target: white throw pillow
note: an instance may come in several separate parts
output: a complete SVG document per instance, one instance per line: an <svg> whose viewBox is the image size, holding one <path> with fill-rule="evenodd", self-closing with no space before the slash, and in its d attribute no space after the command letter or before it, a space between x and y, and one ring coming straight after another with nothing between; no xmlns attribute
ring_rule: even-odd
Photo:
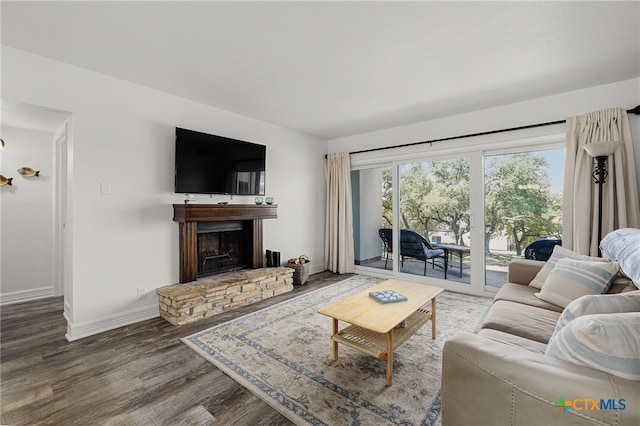
<svg viewBox="0 0 640 426"><path fill-rule="evenodd" d="M539 289L541 289L546 279L557 263L560 259L567 258L589 261L606 262L610 262L610 259L605 259L596 257L592 257L574 252L561 246L556 245L551 256L530 283L529 286Z"/></svg>
<svg viewBox="0 0 640 426"><path fill-rule="evenodd" d="M597 314L581 316L570 322L549 342L545 354L548 356L591 368L631 380L640 381L640 316L640 311L631 313Z"/></svg>
<svg viewBox="0 0 640 426"><path fill-rule="evenodd" d="M640 289L640 229L636 228L620 228L609 233L601 240L600 245L603 255L611 258L612 260L620 263L625 275L632 279L636 286Z"/></svg>
<svg viewBox="0 0 640 426"><path fill-rule="evenodd" d="M602 294L607 290L619 270L619 264L615 262L597 262L565 258L558 260L555 266L550 272L544 283L540 292L533 294L540 299L559 306L565 307L574 300L584 295L591 294Z"/></svg>
<svg viewBox="0 0 640 426"><path fill-rule="evenodd" d="M640 290L615 294L589 295L582 296L570 303L563 311L556 325L552 338L559 332L561 328L574 319L581 316L593 314L640 312Z"/></svg>

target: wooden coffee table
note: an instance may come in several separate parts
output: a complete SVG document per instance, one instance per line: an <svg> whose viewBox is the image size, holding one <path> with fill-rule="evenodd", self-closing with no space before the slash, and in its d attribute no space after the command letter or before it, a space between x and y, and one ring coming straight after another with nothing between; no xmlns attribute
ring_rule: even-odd
<svg viewBox="0 0 640 426"><path fill-rule="evenodd" d="M394 280L388 280L319 309L318 313L331 317L333 321L333 359L338 360L338 344L340 343L380 359L387 359L386 377L386 386L392 385L393 373L393 351L407 340L428 321L432 321L432 339L436 338L436 296L442 292L442 288ZM368 296L371 291L393 290L406 297L406 301L383 304ZM339 320L351 324L339 331ZM432 306L426 306L430 301Z"/></svg>

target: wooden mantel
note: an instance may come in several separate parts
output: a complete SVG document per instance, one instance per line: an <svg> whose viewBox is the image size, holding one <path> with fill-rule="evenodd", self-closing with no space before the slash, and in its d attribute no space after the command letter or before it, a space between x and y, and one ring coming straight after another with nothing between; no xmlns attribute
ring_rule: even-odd
<svg viewBox="0 0 640 426"><path fill-rule="evenodd" d="M174 221L179 222L180 275L180 284L196 280L197 276L197 223L202 222L239 221L251 221L251 237L248 243L253 254L250 266L254 269L264 267L263 246L263 234L262 219L268 219L277 218L277 205L233 204L174 204Z"/></svg>

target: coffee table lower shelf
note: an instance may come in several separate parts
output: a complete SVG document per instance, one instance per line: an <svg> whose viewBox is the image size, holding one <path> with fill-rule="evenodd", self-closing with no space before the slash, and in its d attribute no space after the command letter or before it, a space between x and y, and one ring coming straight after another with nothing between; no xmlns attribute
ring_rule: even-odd
<svg viewBox="0 0 640 426"><path fill-rule="evenodd" d="M355 325L349 325L332 336L332 340L337 343L343 344L357 350L380 359L386 359L388 352L388 334L375 332ZM419 309L408 317L403 325L393 329L392 340L392 352L405 342L419 329L432 318L432 311L423 307Z"/></svg>

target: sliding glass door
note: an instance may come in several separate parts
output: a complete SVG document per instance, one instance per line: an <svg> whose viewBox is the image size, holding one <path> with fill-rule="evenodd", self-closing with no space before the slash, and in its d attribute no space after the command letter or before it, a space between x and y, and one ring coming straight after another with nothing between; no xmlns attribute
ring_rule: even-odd
<svg viewBox="0 0 640 426"><path fill-rule="evenodd" d="M451 290L481 294L494 292L507 281L507 265L513 258L534 258L541 255L531 249L533 243L553 248L553 244L561 244L563 163L564 149L559 135L557 140L545 140L545 145L516 140L511 147L503 148L503 143L459 152L450 149L448 153L417 159L404 159L373 165L356 166L352 173L354 220L355 255L357 271L397 277L402 279L440 286Z"/></svg>
<svg viewBox="0 0 640 426"><path fill-rule="evenodd" d="M471 277L471 244L470 191L469 158L463 157L453 159L407 163L398 165L399 187L399 226L396 231L401 248L399 271L404 273L469 284Z"/></svg>

